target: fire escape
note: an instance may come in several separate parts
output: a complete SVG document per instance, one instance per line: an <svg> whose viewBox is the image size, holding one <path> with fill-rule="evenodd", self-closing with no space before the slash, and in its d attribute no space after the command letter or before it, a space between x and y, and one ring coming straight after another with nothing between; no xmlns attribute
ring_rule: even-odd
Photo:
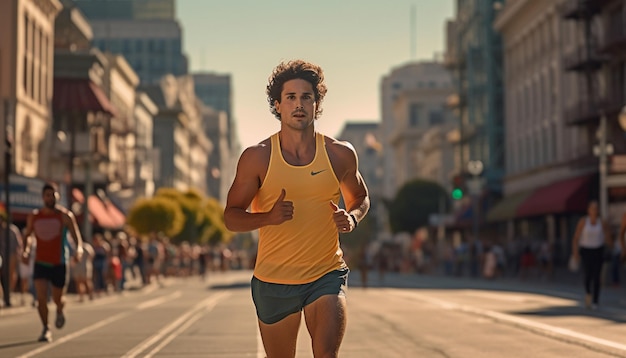
<svg viewBox="0 0 626 358"><path fill-rule="evenodd" d="M594 21L601 12L604 0L569 0L564 3L562 10L562 15L565 20L577 21L577 28L583 32L583 42L577 42L574 46L563 54L563 66L566 71L577 73L584 78L584 91L575 104L565 109L565 117L568 125L585 125L596 124L607 105L608 97L602 94L599 78L607 57L599 52L600 45L598 33L594 27Z"/></svg>

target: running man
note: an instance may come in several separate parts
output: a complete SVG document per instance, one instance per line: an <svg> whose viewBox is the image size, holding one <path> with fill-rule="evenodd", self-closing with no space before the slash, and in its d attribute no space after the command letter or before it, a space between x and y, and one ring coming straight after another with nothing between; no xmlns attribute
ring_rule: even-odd
<svg viewBox="0 0 626 358"><path fill-rule="evenodd" d="M261 335L267 357L295 357L298 332L303 311L315 357L337 357L346 327L346 287L349 270L339 244L339 234L352 232L369 210L368 190L358 168L357 154L352 145L316 132L314 123L322 113L321 103L327 91L322 70L319 66L300 60L280 63L272 72L266 92L271 113L280 121L280 130L257 145L247 148L240 157L235 178L228 195L225 211L225 223L229 230L239 232L259 230L258 253L252 280L252 296L256 308ZM341 196L345 204L345 209L338 206Z"/></svg>
<svg viewBox="0 0 626 358"><path fill-rule="evenodd" d="M39 341L46 342L52 341L52 335L48 323L48 283L52 285L52 298L56 306L56 313L55 326L59 329L65 325L65 319L63 311L65 300L64 294L69 280L69 245L67 241L67 230L76 241L75 260L80 261L83 251L82 238L78 229L75 218L71 212L56 205L59 194L51 184L45 184L42 190L43 207L35 210L29 215L23 237L28 238L32 233L36 240L37 251L36 249L33 277L38 306L38 311L43 327ZM31 252L25 251L24 255L26 259Z"/></svg>

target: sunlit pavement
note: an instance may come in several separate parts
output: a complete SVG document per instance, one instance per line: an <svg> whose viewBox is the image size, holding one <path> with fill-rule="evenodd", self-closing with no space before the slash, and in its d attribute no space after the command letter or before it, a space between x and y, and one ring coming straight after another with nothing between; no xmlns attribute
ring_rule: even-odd
<svg viewBox="0 0 626 358"><path fill-rule="evenodd" d="M348 327L341 351L341 357L571 357L626 356L626 348L623 337L626 331L626 310L617 299L623 291L606 288L603 293L603 305L599 311L589 311L580 305L581 287L572 283L559 283L523 281L513 278L491 280L396 273L387 273L382 280L376 272L370 272L368 289L360 287L360 272L352 271L348 293ZM62 331L53 329L54 339L52 344L41 344L34 342L39 329L35 310L28 306L20 313L18 308L6 309L17 312L0 317L0 356L15 357L260 357L264 355L256 324L249 288L250 271L237 271L212 275L204 282L195 277L186 279L166 279L164 288L154 284L122 294L116 294L79 304L73 294L68 296L68 323ZM306 325L302 323L297 357L312 357Z"/></svg>

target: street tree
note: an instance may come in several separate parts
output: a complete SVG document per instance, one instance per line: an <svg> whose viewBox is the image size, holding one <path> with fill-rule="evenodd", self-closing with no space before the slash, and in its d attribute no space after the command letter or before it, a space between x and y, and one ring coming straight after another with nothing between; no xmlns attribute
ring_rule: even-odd
<svg viewBox="0 0 626 358"><path fill-rule="evenodd" d="M223 209L216 199L205 197L195 190L191 189L185 192L182 192L173 188L161 188L156 192L156 197L163 198L177 204L180 208L184 216L184 222L182 230L176 235L171 237L172 242L176 243L180 243L184 241L195 243L208 243L215 244L228 241L232 238L232 234L225 227L223 216Z"/></svg>
<svg viewBox="0 0 626 358"><path fill-rule="evenodd" d="M449 205L447 192L442 186L435 182L421 179L415 179L402 186L398 191L395 198L389 204L389 220L392 232L395 233L404 232L413 233L419 228L428 225L430 215L442 211L446 212Z"/></svg>
<svg viewBox="0 0 626 358"><path fill-rule="evenodd" d="M182 229L184 222L184 216L179 205L165 198L154 197L156 198L143 198L136 201L130 209L127 218L128 225L139 235L145 235L162 232L171 237L177 235Z"/></svg>

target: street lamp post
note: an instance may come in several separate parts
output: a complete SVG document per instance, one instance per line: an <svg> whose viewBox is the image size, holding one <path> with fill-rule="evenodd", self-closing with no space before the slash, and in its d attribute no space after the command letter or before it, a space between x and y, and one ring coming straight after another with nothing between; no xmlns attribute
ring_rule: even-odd
<svg viewBox="0 0 626 358"><path fill-rule="evenodd" d="M472 160L468 162L467 169L472 176L471 180L468 183L468 188L472 199L473 209L473 233L475 244L479 241L479 227L480 195L482 190L483 182L482 178L479 176L482 174L484 167L483 162L479 160Z"/></svg>
<svg viewBox="0 0 626 358"><path fill-rule="evenodd" d="M607 119L605 113L603 112L600 119L600 122L597 134L598 140L598 144L593 147L594 154L599 158L599 180L600 184L599 193L599 202L600 216L606 220L608 217L608 196L607 173L607 157L613 154L613 147L611 143L607 143Z"/></svg>
<svg viewBox="0 0 626 358"><path fill-rule="evenodd" d="M10 292L10 260L9 258L11 254L10 249L11 243L10 236L11 232L10 225L11 227L10 182L11 163L13 139L12 130L12 126L7 125L5 131L5 154L4 177L4 186L5 202L6 216L4 232L4 239L5 239L3 256L4 260L2 272L2 278L3 298L5 307L11 307Z"/></svg>

